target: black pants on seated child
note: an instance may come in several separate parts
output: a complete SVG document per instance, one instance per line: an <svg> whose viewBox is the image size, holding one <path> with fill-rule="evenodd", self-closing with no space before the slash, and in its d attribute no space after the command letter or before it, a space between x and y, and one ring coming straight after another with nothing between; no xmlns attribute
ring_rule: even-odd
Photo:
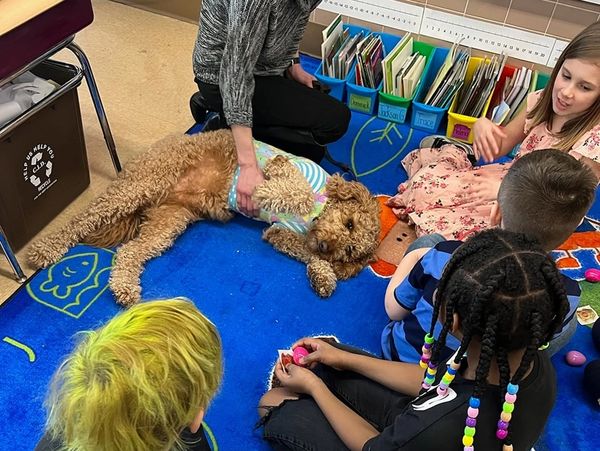
<svg viewBox="0 0 600 451"><path fill-rule="evenodd" d="M346 105L330 96L316 89L312 89L284 76L254 76L255 85L252 103L253 113L253 137L290 153L307 158L318 163L322 160L325 153L325 146L341 138L347 130L350 118L350 111ZM225 127L221 93L218 85L205 83L196 79L205 108L219 113L223 122L220 126Z"/></svg>
<svg viewBox="0 0 600 451"><path fill-rule="evenodd" d="M372 380L352 371L340 371L319 363L313 370L326 384L333 394L375 427L382 434L366 444L365 449L372 451L395 450L416 451L440 449L451 451L463 451L461 440L464 431L454 426L463 422L473 391L474 381L464 379L459 371L452 385L453 395L444 403L427 403L437 395L434 389L416 398L394 391ZM286 400L279 406L261 406L269 411L261 421L264 426L263 436L274 450L315 451L344 451L348 450L331 426L319 407L310 396L300 395L299 400ZM521 381L519 393L520 409L515 411L515 419L511 432L515 450L526 449L517 445L535 443L545 423L544 415L536 415L536 411L547 412L551 409L556 393L555 373L546 352L538 352L533 359L532 371ZM478 450L499 450L495 434L498 411L502 409L501 390L497 385L489 385L481 400L482 406L477 421ZM369 355L363 351L340 344L330 343L335 346L351 352ZM464 370L467 366L465 358L460 368ZM440 363L440 368L446 368L446 361ZM441 371L437 378L436 383L441 379Z"/></svg>

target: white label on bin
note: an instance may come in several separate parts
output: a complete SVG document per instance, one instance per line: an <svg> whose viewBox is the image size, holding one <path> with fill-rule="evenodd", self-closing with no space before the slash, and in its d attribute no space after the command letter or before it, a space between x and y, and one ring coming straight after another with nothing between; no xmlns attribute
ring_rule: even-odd
<svg viewBox="0 0 600 451"><path fill-rule="evenodd" d="M379 116L380 118L399 123L403 123L405 121L407 110L407 108L388 104L380 102L379 107Z"/></svg>
<svg viewBox="0 0 600 451"><path fill-rule="evenodd" d="M420 111L412 111L415 116L415 121L414 119L415 126L423 128L430 130L435 131L436 127L436 123L437 115L433 113L429 113Z"/></svg>
<svg viewBox="0 0 600 451"><path fill-rule="evenodd" d="M35 189L34 201L57 181L56 177L52 177L54 153L53 149L48 144L38 144L28 152L23 165L23 177L25 181L31 183Z"/></svg>

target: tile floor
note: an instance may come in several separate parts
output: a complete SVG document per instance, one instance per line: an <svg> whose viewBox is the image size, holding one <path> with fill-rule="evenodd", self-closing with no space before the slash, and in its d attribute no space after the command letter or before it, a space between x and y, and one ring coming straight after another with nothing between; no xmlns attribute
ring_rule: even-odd
<svg viewBox="0 0 600 451"><path fill-rule="evenodd" d="M192 51L197 31L196 25L155 14L106 0L93 0L95 18L92 24L77 34L75 42L84 50L90 60L122 164L155 141L169 134L185 132L193 123L188 106L189 97L195 90L192 69ZM58 228L79 211L92 199L102 191L115 175L85 82L79 89L80 105L90 168L91 182L89 188L43 230L41 235ZM14 280L4 257L0 255L0 303L4 302L20 285ZM27 265L25 247L17 255L27 276L34 271ZM54 58L73 63L77 61L70 51L63 51Z"/></svg>

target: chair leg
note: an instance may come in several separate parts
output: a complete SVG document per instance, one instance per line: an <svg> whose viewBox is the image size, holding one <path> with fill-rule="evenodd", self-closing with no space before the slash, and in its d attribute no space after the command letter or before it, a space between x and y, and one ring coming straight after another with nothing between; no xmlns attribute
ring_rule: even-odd
<svg viewBox="0 0 600 451"><path fill-rule="evenodd" d="M23 272L13 251L7 239L5 234L0 224L0 247L5 255L12 270L15 276L15 279L20 283L24 283L27 279Z"/></svg>
<svg viewBox="0 0 600 451"><path fill-rule="evenodd" d="M94 105L103 133L114 168L118 174L121 170L121 164L117 152L115 144L106 115L99 93L88 58L80 47L72 41L67 47L77 56L82 66L83 70Z"/></svg>

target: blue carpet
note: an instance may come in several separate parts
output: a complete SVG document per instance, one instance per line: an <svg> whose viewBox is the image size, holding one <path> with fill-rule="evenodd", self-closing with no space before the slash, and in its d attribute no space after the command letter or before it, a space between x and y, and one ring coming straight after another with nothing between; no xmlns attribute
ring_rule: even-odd
<svg viewBox="0 0 600 451"><path fill-rule="evenodd" d="M600 354L593 344L590 327L578 325L576 333L570 342L563 349L553 356L552 361L556 370L558 383L558 393L555 406L547 425L540 444L536 447L536 451L550 450L554 451L571 450L588 451L600 449L600 407L584 392L583 377L584 367L573 367L568 365L565 360L565 356L568 351L577 350L583 353L587 357L588 362L600 358Z"/></svg>
<svg viewBox="0 0 600 451"><path fill-rule="evenodd" d="M247 444L247 449L267 449L253 428L256 417L256 403L265 390L269 371L276 359L276 349L287 347L300 336L326 333L338 336L340 340L378 353L380 332L385 324L385 314L381 306L387 281L365 270L356 278L342 284L330 299L322 300L315 296L308 283L303 265L278 253L261 240L262 224L242 218L237 218L226 225L204 222L191 226L169 251L148 265L142 279L145 298L188 296L216 324L222 335L225 360L225 377L222 389L209 410L206 421L213 431L220 449L227 450L239 449L241 443ZM112 252L79 245L60 263L49 270L41 271L1 309L0 337L9 337L0 346L0 362L4 383L0 398L0 450L15 450L13 443L20 443L23 450L32 449L42 430L44 415L41 407L48 380L61 359L72 349L72 336L78 331L97 327L119 310L106 286ZM13 344L12 339L27 346L35 353L34 360Z"/></svg>
<svg viewBox="0 0 600 451"><path fill-rule="evenodd" d="M148 264L142 278L144 299L178 296L188 296L216 324L222 334L225 362L225 376L222 388L208 411L206 422L214 434L219 449L268 450L254 426L257 419L255 405L266 389L267 379L278 349L287 347L301 335L332 334L345 342L378 354L380 333L386 322L383 300L387 280L377 277L367 268L356 278L340 283L332 298L321 300L310 289L304 265L278 253L260 239L263 224L236 216L228 225L204 221L191 226L166 253ZM26 450L31 450L41 435L45 416L42 405L48 382L57 365L71 349L77 332L97 327L119 311L107 287L108 273L114 253L108 250L77 246L56 266L38 273L0 308L0 365L3 385L0 394L0 451ZM335 158L350 162L362 181L375 193L393 194L405 175L399 166L401 157L416 146L425 133L412 131L407 125L394 125L354 112L348 133L329 150ZM581 369L566 367L558 357L556 361L560 381L559 401L543 441L552 450L572 449L587 450L598 449L592 407L581 396ZM592 356L587 328L580 328L571 346ZM331 172L336 169L325 162L324 167Z"/></svg>

